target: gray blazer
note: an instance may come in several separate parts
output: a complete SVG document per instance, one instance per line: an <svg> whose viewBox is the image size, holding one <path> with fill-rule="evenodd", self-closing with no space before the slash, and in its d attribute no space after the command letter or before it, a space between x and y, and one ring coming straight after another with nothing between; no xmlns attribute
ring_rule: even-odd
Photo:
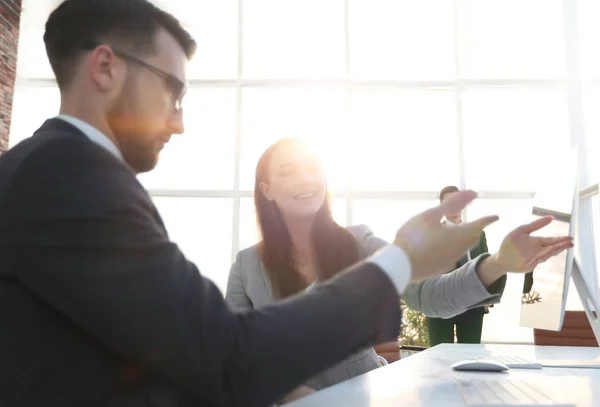
<svg viewBox="0 0 600 407"><path fill-rule="evenodd" d="M423 282L409 285L402 297L408 306L429 316L447 318L457 315L472 307L499 303L502 291L491 293L483 286L476 274L476 266L481 256L452 272ZM271 285L257 249L254 245L239 252L229 274L226 293L226 300L233 310L244 311L265 306L274 302ZM374 350L370 348L352 355L344 361L311 379L306 385L318 389L324 388L369 371L381 366ZM362 258L366 258L389 243L374 236L371 230L363 225L348 227L358 240Z"/></svg>

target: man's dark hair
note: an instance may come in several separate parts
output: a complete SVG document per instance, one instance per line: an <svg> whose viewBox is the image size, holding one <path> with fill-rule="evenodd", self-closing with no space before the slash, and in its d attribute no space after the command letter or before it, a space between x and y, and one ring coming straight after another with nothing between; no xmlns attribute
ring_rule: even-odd
<svg viewBox="0 0 600 407"><path fill-rule="evenodd" d="M439 200L442 201L445 195L449 193L459 192L459 191L458 187L454 186L446 186L440 191L439 196Z"/></svg>
<svg viewBox="0 0 600 407"><path fill-rule="evenodd" d="M154 38L157 31L162 28L172 35L180 44L189 60L196 50L196 43L190 34L183 28L178 20L170 14L159 9L147 0L65 0L50 15L46 23L44 39L47 54L58 84L61 89L68 85L78 58L84 50L84 43L106 43L145 56L155 52Z"/></svg>

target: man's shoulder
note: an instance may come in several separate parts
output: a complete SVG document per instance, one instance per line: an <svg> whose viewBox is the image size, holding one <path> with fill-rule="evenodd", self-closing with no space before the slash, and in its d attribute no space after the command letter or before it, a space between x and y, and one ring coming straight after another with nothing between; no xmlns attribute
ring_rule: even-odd
<svg viewBox="0 0 600 407"><path fill-rule="evenodd" d="M60 193L64 195L63 199L68 200L68 196L77 196L86 201L100 202L123 200L131 201L134 197L126 198L132 193L139 194L145 201L145 193L132 170L103 148L90 141L84 134L62 129L48 129L45 125L31 137L21 142L0 157L0 201L7 197L18 199L43 198Z"/></svg>
<svg viewBox="0 0 600 407"><path fill-rule="evenodd" d="M108 163L118 163L118 160L105 160L110 157L110 153L89 140L85 135L72 131L61 129L53 129L43 130L43 127L30 137L22 141L11 149L1 157L3 160L15 162L20 161L49 161L57 159L71 163L76 162L86 163L91 159L94 161L105 161Z"/></svg>
<svg viewBox="0 0 600 407"><path fill-rule="evenodd" d="M45 125L32 136L22 141L0 157L0 179L6 180L13 177L42 178L58 175L64 176L65 171L74 176L108 176L112 173L117 173L119 178L127 174L135 178L134 172L127 166L102 147L92 142L84 135L77 132L62 128L49 128Z"/></svg>
<svg viewBox="0 0 600 407"><path fill-rule="evenodd" d="M3 154L0 158L0 164L7 165L16 165L33 155L40 150L48 151L54 149L58 150L66 144L72 145L72 147L85 148L85 143L76 135L61 131L54 131L40 132L38 131L31 136L23 140ZM41 153L38 157L43 158L45 154Z"/></svg>

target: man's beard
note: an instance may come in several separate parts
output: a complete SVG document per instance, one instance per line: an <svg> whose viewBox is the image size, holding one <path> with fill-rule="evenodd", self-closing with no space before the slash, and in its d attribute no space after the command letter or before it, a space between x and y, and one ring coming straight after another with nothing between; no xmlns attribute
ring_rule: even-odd
<svg viewBox="0 0 600 407"><path fill-rule="evenodd" d="M119 144L119 148L127 164L137 173L141 173L150 171L156 166L158 159L158 152L153 142L154 138L151 134L151 129L144 125L149 121L140 115L137 115L131 106L135 106L135 102L123 97L114 107L109 114L108 121L111 129Z"/></svg>
<svg viewBox="0 0 600 407"><path fill-rule="evenodd" d="M133 168L136 173L143 173L152 170L156 165L158 161L158 153L155 148L150 139L146 139L143 135L128 134L124 139L125 141L122 145L122 151L125 161Z"/></svg>

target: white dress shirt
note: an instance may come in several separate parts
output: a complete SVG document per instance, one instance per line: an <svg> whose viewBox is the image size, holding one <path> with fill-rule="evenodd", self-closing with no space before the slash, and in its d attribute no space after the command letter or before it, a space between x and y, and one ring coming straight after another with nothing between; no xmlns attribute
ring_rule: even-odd
<svg viewBox="0 0 600 407"><path fill-rule="evenodd" d="M366 261L377 265L390 277L399 295L402 294L406 289L410 283L412 276L412 270L409 258L404 251L400 247L393 245L388 245L366 259Z"/></svg>

